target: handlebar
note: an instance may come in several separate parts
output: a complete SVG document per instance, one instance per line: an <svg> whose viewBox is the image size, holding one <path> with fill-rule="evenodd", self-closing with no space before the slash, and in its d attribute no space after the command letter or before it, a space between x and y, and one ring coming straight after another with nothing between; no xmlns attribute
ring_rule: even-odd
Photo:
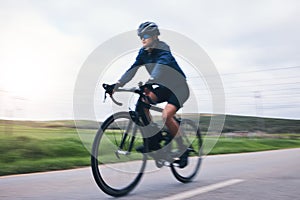
<svg viewBox="0 0 300 200"><path fill-rule="evenodd" d="M114 103L120 106L124 105L114 99L113 94L115 92L130 92L139 94L141 99L141 97L146 99L151 104L143 102L143 105L147 108L158 112L162 112L163 110L162 108L151 105L156 103L152 101L152 99L144 94L144 89L148 87L150 87L154 84L147 84L143 85L140 81L138 89L134 87L132 88L117 88L115 84L111 85L105 84L102 85L105 90L104 102L107 96L105 95L108 94L109 94L111 98Z"/></svg>
<svg viewBox="0 0 300 200"><path fill-rule="evenodd" d="M142 85L143 84L139 83L139 88L134 88L136 87L130 88L117 88L115 84L110 85L108 84L103 84L102 86L105 90L104 99L104 103L107 97L107 94L109 94L109 95L112 100L116 105L120 106L124 105L122 103L117 101L113 96L113 93L116 92L131 92L136 93L142 96L144 95L143 92L145 85Z"/></svg>

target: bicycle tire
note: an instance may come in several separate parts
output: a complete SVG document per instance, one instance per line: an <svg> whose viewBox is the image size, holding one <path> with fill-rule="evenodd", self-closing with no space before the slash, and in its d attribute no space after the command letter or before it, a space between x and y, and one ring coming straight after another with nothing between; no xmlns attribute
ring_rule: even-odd
<svg viewBox="0 0 300 200"><path fill-rule="evenodd" d="M171 170L173 174L177 180L183 183L187 183L192 181L195 177L199 171L202 160L202 139L200 129L192 120L184 119L182 119L180 123L181 132L183 139L189 146L193 148L195 152L191 152L188 154L190 154L188 158L188 165L182 169L178 167L173 164L171 164Z"/></svg>
<svg viewBox="0 0 300 200"><path fill-rule="evenodd" d="M147 159L146 156L140 153L136 152L133 145L132 154L128 155L116 155L116 149L120 145L119 140L121 138L124 136L124 127L127 127L126 132L130 122L132 124L133 124L132 120L128 112L118 112L109 117L107 120L105 120L99 129L94 139L92 150L91 159L91 166L94 178L97 184L102 191L109 195L116 197L124 196L134 189L142 177L143 173L145 169ZM109 173L107 178L105 173L104 175L105 170L108 171L110 170L114 173L119 173L117 176L119 180L113 181L117 183L111 183L111 174ZM131 155L137 156L142 160L136 162L133 167L132 162L126 162L127 161L132 161L136 159L135 157L130 157ZM128 139L124 145L124 150L129 147L128 144L132 137ZM116 185L124 179L125 182L128 179L128 183L125 183L120 186ZM125 162L112 163L112 159L118 162L118 159L124 159ZM126 177L122 179L121 176L127 176L133 175L132 180L128 178ZM120 138L115 138L113 139L112 135ZM141 165L136 168L138 162ZM106 159L105 156L109 157L110 155L111 158ZM123 168L117 169L117 168L122 166ZM128 165L130 167L124 167L124 166ZM124 126L127 122L128 124ZM141 142L142 139L139 138ZM133 171L126 171L131 170Z"/></svg>

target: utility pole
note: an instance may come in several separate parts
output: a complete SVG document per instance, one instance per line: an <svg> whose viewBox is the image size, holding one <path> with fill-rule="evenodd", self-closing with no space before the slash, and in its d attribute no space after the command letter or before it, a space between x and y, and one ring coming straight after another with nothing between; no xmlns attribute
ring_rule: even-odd
<svg viewBox="0 0 300 200"><path fill-rule="evenodd" d="M263 105L261 91L254 91L254 95L256 108L257 126L257 130L258 129L260 128L262 132L263 131L265 127L263 115Z"/></svg>
<svg viewBox="0 0 300 200"><path fill-rule="evenodd" d="M5 99L3 98L7 97L7 91L1 89L0 92L0 115L1 115L0 117L3 118L6 114L7 116L7 109L5 104L4 103ZM10 132L9 127L9 121L7 119L3 119L3 129L4 133L8 133Z"/></svg>
<svg viewBox="0 0 300 200"><path fill-rule="evenodd" d="M4 90L0 90L0 116L1 114L0 118L5 118L7 119L3 119L4 131L5 134L13 134L14 122L14 117L15 111L20 110L21 110L17 104L18 102L16 101L22 101L26 100L25 98L16 96L10 96L8 92Z"/></svg>

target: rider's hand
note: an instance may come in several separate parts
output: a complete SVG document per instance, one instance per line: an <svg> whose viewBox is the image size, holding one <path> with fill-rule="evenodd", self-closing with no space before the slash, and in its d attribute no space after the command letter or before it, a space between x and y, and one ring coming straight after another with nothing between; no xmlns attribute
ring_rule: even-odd
<svg viewBox="0 0 300 200"><path fill-rule="evenodd" d="M103 84L103 86L107 94L110 94L108 95L112 96L114 92L118 89L119 86L120 88L120 84L118 83L116 83L111 85L105 84Z"/></svg>
<svg viewBox="0 0 300 200"><path fill-rule="evenodd" d="M151 92L153 88L151 83L146 82L142 87L144 94L146 95L150 94L148 93Z"/></svg>
<svg viewBox="0 0 300 200"><path fill-rule="evenodd" d="M118 82L116 83L111 85L113 89L111 94L109 95L113 95L113 93L120 87L120 83Z"/></svg>
<svg viewBox="0 0 300 200"><path fill-rule="evenodd" d="M144 93L145 95L149 95L149 94L151 91L148 87L144 87Z"/></svg>

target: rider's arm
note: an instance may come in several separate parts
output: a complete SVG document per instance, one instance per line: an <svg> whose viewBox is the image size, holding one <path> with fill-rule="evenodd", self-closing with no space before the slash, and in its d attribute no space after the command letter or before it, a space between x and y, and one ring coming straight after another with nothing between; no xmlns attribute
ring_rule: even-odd
<svg viewBox="0 0 300 200"><path fill-rule="evenodd" d="M150 75L152 80L159 80L163 77L169 75L165 73L166 69L170 64L171 59L170 58L171 55L170 52L166 51L160 51L158 54L158 56L154 67Z"/></svg>
<svg viewBox="0 0 300 200"><path fill-rule="evenodd" d="M153 68L150 75L151 77L149 81L147 82L160 84L170 88L172 85L172 87L178 85L179 85L185 82L185 75L172 55L170 51L162 50L160 50L157 55L156 59L156 63Z"/></svg>
<svg viewBox="0 0 300 200"><path fill-rule="evenodd" d="M141 49L134 63L122 76L118 81L117 83L122 87L123 86L127 83L133 78L137 71L140 66L144 64L143 60L142 59L142 49Z"/></svg>

